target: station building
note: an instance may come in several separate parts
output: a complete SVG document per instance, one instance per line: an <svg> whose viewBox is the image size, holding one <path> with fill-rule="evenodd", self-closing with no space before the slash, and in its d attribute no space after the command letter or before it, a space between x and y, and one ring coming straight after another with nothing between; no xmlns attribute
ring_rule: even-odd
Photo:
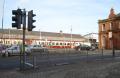
<svg viewBox="0 0 120 78"><path fill-rule="evenodd" d="M59 32L58 33L54 32L48 32L32 31L30 32L26 31L25 42L27 44L41 44L47 47L56 48L63 48L63 47L67 48L71 48L82 43L87 43L88 41L88 39L83 37L84 36L82 36L78 34L74 34ZM23 36L22 34L23 32L22 30L12 29L0 29L0 36L1 40L0 38L1 43L8 45L18 44L22 44L22 40Z"/></svg>
<svg viewBox="0 0 120 78"><path fill-rule="evenodd" d="M102 48L105 49L114 49L112 48L116 49L120 49L120 12L119 14L115 14L114 9L112 8L110 9L110 13L108 17L109 18L103 19L98 21L99 27L99 48L102 49Z"/></svg>

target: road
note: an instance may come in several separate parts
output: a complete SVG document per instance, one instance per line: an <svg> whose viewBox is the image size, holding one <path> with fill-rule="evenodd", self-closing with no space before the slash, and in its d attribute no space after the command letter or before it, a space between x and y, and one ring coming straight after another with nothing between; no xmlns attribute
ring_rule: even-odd
<svg viewBox="0 0 120 78"><path fill-rule="evenodd" d="M32 62L34 62L36 67L43 67L57 65L73 64L81 61L85 61L96 60L106 60L106 61L110 59L114 59L113 58L115 59L115 61L119 60L119 57L117 56L118 57L113 57L111 53L106 53L102 54L99 52L98 51L94 52L93 51L89 52L85 51L79 52L77 52L73 50L71 52L68 50L66 50L66 53L44 53L42 54L38 52L36 52L32 54L34 56L26 56L26 62L32 64L34 63ZM20 60L19 56L12 56L10 57L0 57L0 70L9 70L19 68L20 63L19 60ZM63 52L63 50L60 51ZM34 61L33 60L34 57ZM68 51L70 52L67 52Z"/></svg>

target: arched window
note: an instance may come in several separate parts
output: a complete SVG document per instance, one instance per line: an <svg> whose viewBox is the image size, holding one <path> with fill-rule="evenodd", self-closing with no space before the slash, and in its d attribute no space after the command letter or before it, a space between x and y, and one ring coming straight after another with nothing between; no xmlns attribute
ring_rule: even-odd
<svg viewBox="0 0 120 78"><path fill-rule="evenodd" d="M103 24L102 27L102 31L105 31L105 24Z"/></svg>
<svg viewBox="0 0 120 78"><path fill-rule="evenodd" d="M110 24L110 30L112 30L113 23L111 21Z"/></svg>

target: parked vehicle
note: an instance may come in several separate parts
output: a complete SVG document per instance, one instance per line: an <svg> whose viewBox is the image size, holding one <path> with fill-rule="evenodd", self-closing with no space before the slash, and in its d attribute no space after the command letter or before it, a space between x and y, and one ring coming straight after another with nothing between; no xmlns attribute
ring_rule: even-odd
<svg viewBox="0 0 120 78"><path fill-rule="evenodd" d="M42 46L43 45L31 45L27 47L27 51L34 52L45 52L43 51L47 50L47 48Z"/></svg>
<svg viewBox="0 0 120 78"><path fill-rule="evenodd" d="M75 49L76 50L80 51L81 50L94 50L96 49L92 46L84 45L78 45L80 46L76 46Z"/></svg>
<svg viewBox="0 0 120 78"><path fill-rule="evenodd" d="M13 55L19 55L21 51L22 51L20 46L18 45L14 45L10 47L5 49L6 50L2 50L2 54L3 56L7 56L8 54L8 56ZM25 46L25 52L26 54L30 54L30 50L29 52Z"/></svg>

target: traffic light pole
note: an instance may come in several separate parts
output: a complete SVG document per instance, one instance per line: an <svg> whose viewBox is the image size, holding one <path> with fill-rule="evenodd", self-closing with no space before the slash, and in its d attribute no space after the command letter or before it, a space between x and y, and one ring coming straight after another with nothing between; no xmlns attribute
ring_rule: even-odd
<svg viewBox="0 0 120 78"><path fill-rule="evenodd" d="M22 16L22 20L23 28L22 26L23 30L23 40L22 38L23 43L21 49L22 47L22 50L20 54L20 70L24 70L25 68L25 58L26 60L25 53L25 37L26 25L26 13L25 9L23 9Z"/></svg>
<svg viewBox="0 0 120 78"><path fill-rule="evenodd" d="M25 37L26 25L26 12L24 8L23 13L23 70L25 67Z"/></svg>
<svg viewBox="0 0 120 78"><path fill-rule="evenodd" d="M21 9L18 8L17 10L12 10L12 15L15 15L12 17L12 21L14 21L14 23L12 23L12 27L16 27L17 29L21 29L21 23L23 25L22 30L23 28L23 40L22 38L23 43L21 47L20 58L20 70L24 70L25 68L26 61L25 48L25 39L26 25L26 10L24 9L23 8L21 12ZM37 15L33 14L33 10L32 10L28 12L28 28L27 26L28 30L28 31L32 31L33 27L34 28L36 27L32 24L37 20L34 20L33 17Z"/></svg>

